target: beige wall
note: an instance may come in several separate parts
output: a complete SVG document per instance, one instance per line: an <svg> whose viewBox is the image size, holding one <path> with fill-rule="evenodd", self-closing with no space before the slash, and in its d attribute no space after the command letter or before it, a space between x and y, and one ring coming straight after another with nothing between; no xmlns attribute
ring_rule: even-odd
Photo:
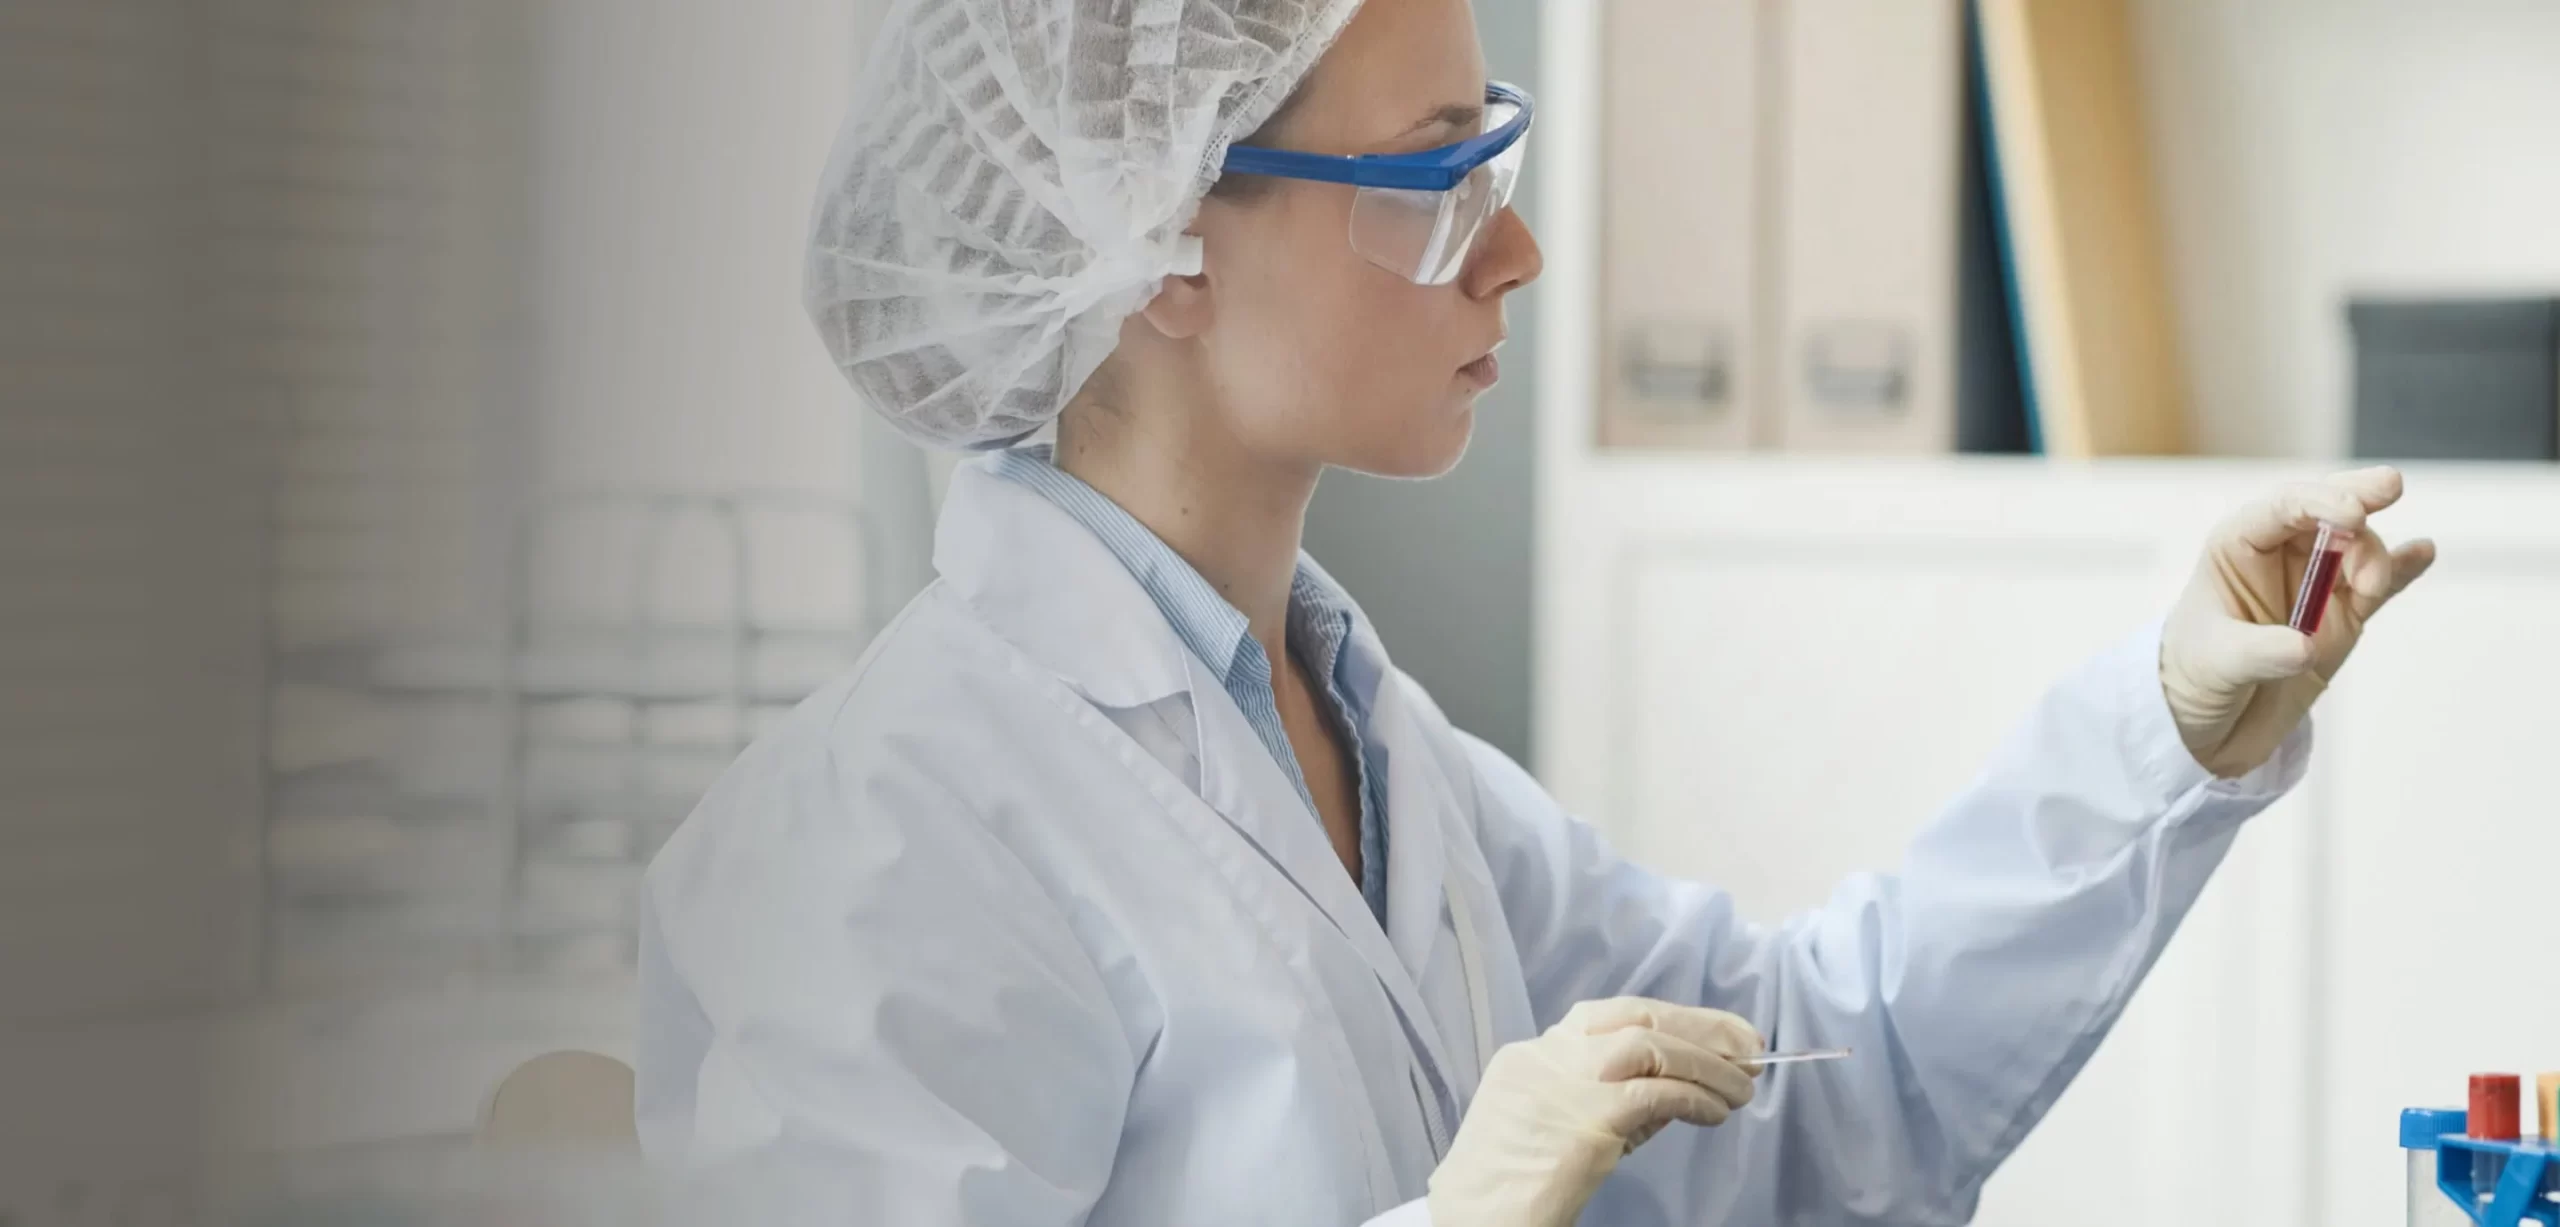
<svg viewBox="0 0 2560 1227"><path fill-rule="evenodd" d="M2346 454L2348 346L2342 299L2356 290L2560 289L2560 5L2534 0L2141 0L2137 20L2204 451L2318 459Z"/></svg>

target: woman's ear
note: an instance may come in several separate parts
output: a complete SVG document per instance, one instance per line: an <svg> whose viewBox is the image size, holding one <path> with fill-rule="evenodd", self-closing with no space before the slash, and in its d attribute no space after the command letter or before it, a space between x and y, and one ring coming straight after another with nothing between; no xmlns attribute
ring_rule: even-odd
<svg viewBox="0 0 2560 1227"><path fill-rule="evenodd" d="M1206 274L1166 276L1156 296L1140 312L1151 327L1166 339L1183 340L1195 337L1206 331L1214 316L1211 288Z"/></svg>
<svg viewBox="0 0 2560 1227"><path fill-rule="evenodd" d="M1213 289L1201 263L1202 240L1197 235L1184 235L1184 245L1189 259L1164 278L1156 295L1140 312L1149 325L1165 338L1177 340L1189 339L1205 332L1214 318Z"/></svg>

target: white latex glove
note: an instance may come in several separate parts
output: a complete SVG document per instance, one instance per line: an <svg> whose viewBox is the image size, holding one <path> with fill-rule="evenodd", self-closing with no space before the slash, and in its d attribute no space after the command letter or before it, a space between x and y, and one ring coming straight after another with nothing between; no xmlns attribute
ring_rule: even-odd
<svg viewBox="0 0 2560 1227"><path fill-rule="evenodd" d="M1752 1025L1730 1013L1636 998L1583 1002L1543 1036L1501 1047L1490 1063L1449 1151L1429 1181L1428 1209L1434 1227L1572 1227L1590 1196L1621 1159L1674 1120L1716 1126L1753 1097L1752 1073L1742 1062L1765 1049Z"/></svg>
<svg viewBox="0 0 2560 1227"><path fill-rule="evenodd" d="M2402 496L2402 476L2390 467L2352 471L2296 487L2238 511L2213 534L2189 585L2164 626L2159 667L2163 691L2184 743L2199 763L2218 776L2236 778L2265 763L2289 736L2353 651L2367 622L2383 605L2427 570L2436 557L2433 543L2422 539L2394 551L2365 526L2366 517L2391 505ZM2354 534L2316 635L2305 637L2286 625L2320 519Z"/></svg>

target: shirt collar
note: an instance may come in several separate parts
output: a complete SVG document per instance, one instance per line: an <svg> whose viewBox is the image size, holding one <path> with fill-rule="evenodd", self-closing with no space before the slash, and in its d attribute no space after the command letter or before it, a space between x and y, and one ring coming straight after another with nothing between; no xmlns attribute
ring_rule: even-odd
<svg viewBox="0 0 2560 1227"><path fill-rule="evenodd" d="M1192 653L1154 607L1148 594L1093 533L1041 495L997 476L983 462L961 466L952 477L937 524L933 564L943 583L999 636L1092 701L1108 707L1137 707L1192 689Z"/></svg>
<svg viewBox="0 0 2560 1227"><path fill-rule="evenodd" d="M1357 720L1364 724L1384 671L1385 658L1356 603L1313 559L1302 552L1292 587L1291 604L1292 633L1324 646L1326 664L1333 674L1336 685Z"/></svg>
<svg viewBox="0 0 2560 1227"><path fill-rule="evenodd" d="M1051 447L1035 445L994 452L982 462L987 473L1036 492L1087 530L1146 594L1178 638L1232 690L1237 668L1261 653L1245 653L1250 640L1250 621L1162 539L1097 489L1055 466ZM1326 645L1336 683L1358 719L1364 720L1388 665L1383 650L1360 608L1328 573L1302 551L1293 577L1289 614L1292 633Z"/></svg>
<svg viewBox="0 0 2560 1227"><path fill-rule="evenodd" d="M1036 491L1089 530L1146 592L1175 632L1222 679L1231 678L1250 636L1250 621L1162 539L1097 489L1053 465L1050 448L1042 445L999 451L987 459L989 472Z"/></svg>

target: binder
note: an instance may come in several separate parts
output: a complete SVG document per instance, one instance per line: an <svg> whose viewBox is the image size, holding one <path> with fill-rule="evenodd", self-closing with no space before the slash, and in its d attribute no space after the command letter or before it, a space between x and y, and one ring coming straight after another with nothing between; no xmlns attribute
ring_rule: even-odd
<svg viewBox="0 0 2560 1227"><path fill-rule="evenodd" d="M1976 454L2033 454L2038 450L2028 406L2025 381L1994 193L1998 174L1989 151L1989 111L1971 5L1967 5L1966 55L1959 202L1958 301L1956 335L1956 450Z"/></svg>
<svg viewBox="0 0 2560 1227"><path fill-rule="evenodd" d="M1954 450L1960 177L1965 69L1962 0L1614 0L1604 7L1602 277L1600 440L1606 446L1916 452Z"/></svg>
<svg viewBox="0 0 2560 1227"><path fill-rule="evenodd" d="M1780 132L1773 307L1777 377L1771 381L1781 423L1778 442L1792 451L1943 452L1954 450L1960 175L1964 118L1964 15L1961 0L1785 0L1775 5L1779 105L1764 121Z"/></svg>
<svg viewBox="0 0 2560 1227"><path fill-rule="evenodd" d="M1758 393L1756 304L1759 225L1761 0L1607 0L1603 7L1601 270L1597 421L1602 446L1741 449L1773 432L1753 414L1767 399Z"/></svg>
<svg viewBox="0 0 2560 1227"><path fill-rule="evenodd" d="M1980 46L1991 116L1991 152L1998 176L1997 202L2017 313L2032 421L2046 451L2059 456L2178 453L2187 447L2187 392L2132 51L2127 0L1977 0Z"/></svg>

